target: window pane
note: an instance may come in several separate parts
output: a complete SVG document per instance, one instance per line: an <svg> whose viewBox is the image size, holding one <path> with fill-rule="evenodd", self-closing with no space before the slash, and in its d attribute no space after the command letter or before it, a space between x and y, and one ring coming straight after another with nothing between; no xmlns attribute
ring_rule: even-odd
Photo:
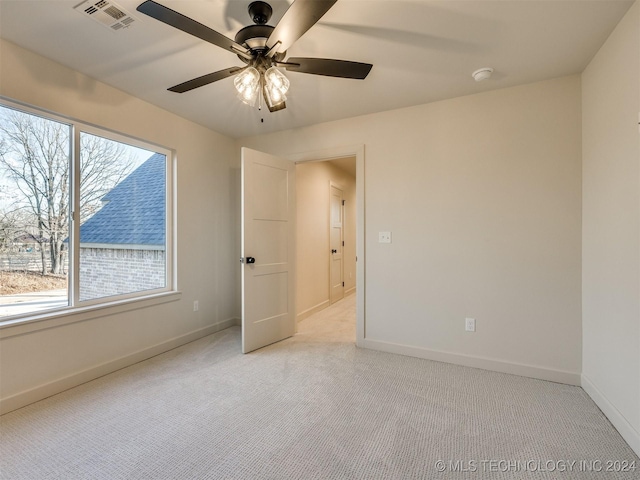
<svg viewBox="0 0 640 480"><path fill-rule="evenodd" d="M80 253L79 276L80 301L162 288L166 287L166 155L140 149L118 142L83 132L80 135Z"/></svg>
<svg viewBox="0 0 640 480"><path fill-rule="evenodd" d="M0 105L0 317L29 313L68 305L68 244L70 201L70 144L71 126L5 107Z"/></svg>

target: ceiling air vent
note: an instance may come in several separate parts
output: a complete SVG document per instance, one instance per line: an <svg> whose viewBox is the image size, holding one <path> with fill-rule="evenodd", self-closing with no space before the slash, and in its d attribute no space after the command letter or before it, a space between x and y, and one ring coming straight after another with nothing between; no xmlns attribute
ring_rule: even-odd
<svg viewBox="0 0 640 480"><path fill-rule="evenodd" d="M87 0L74 7L74 9L113 31L125 29L135 22L135 18L120 6L109 0Z"/></svg>

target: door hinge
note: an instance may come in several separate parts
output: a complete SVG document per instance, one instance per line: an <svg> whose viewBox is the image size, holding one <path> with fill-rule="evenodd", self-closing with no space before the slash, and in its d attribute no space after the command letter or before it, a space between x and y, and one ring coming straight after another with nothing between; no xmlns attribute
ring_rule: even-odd
<svg viewBox="0 0 640 480"><path fill-rule="evenodd" d="M345 244L344 241L342 241L342 245L344 248Z"/></svg>
<svg viewBox="0 0 640 480"><path fill-rule="evenodd" d="M345 286L345 282L342 282L342 286L344 287Z"/></svg>
<svg viewBox="0 0 640 480"><path fill-rule="evenodd" d="M345 200L342 200L342 204L344 207L345 203Z"/></svg>

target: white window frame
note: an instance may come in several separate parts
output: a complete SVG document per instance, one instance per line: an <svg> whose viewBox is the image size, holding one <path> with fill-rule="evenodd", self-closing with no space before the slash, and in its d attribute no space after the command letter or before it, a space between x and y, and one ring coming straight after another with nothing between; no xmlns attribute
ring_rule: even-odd
<svg viewBox="0 0 640 480"><path fill-rule="evenodd" d="M0 96L0 106L17 110L22 112L65 124L70 126L70 207L68 290L68 306L0 318L0 338L16 335L105 315L177 300L181 297L177 290L176 273L176 212L175 184L176 154L174 150L118 132L34 107ZM86 133L165 155L165 218L165 287L81 301L79 293L80 245L80 134ZM114 311L105 312L104 308Z"/></svg>

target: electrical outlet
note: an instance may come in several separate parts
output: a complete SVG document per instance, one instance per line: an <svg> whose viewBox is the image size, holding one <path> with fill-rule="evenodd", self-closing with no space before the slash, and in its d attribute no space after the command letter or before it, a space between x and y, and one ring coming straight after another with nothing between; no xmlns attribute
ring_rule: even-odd
<svg viewBox="0 0 640 480"><path fill-rule="evenodd" d="M476 322L474 318L466 318L465 321L465 330L469 332L475 332L476 328Z"/></svg>
<svg viewBox="0 0 640 480"><path fill-rule="evenodd" d="M193 311L196 312L199 310L199 304L198 300L195 300L193 303Z"/></svg>

